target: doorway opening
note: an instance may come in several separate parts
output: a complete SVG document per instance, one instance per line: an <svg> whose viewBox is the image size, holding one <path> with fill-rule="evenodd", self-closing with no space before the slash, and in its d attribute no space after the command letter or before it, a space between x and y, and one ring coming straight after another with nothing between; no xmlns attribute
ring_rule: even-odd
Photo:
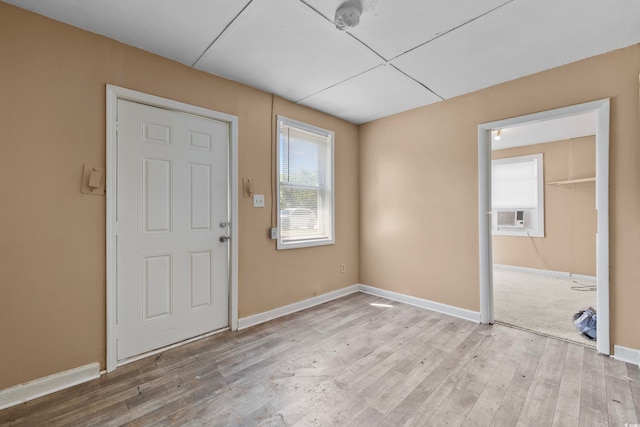
<svg viewBox="0 0 640 427"><path fill-rule="evenodd" d="M528 250L533 256L518 273L527 274L544 272L553 275L561 271L568 281L569 290L582 297L596 289L595 308L597 312L597 351L606 354L610 354L609 331L609 311L608 192L609 100L605 99L544 112L478 125L478 157L480 256L480 310L482 323L493 323L500 320L500 313L496 318L496 280L513 273L513 269L504 272L504 268L494 274L494 257L504 259L505 245L494 255L494 235L499 220L504 235L496 237L503 242L509 237L521 235L521 243L529 245ZM509 225L507 215L492 214L492 156L492 136L500 132L502 136L529 128L542 127L560 119L575 119L580 117L588 118L595 129L595 177L587 171L579 171L586 176L552 176L544 177L544 183L549 196L561 186L585 191L564 197L573 200L575 196L587 195L586 186L595 186L595 226L597 233L595 240L595 282L591 273L593 266L570 267L568 272L563 268L553 267L557 259L540 252L541 240L545 234L545 217L543 205L542 225L535 218L534 206L524 204L520 209L513 207L515 222ZM574 305L582 304L576 296ZM576 147L583 149L579 142L574 142ZM519 145L531 145L530 141ZM503 206L505 211L511 210ZM517 277L515 281L523 280Z"/></svg>
<svg viewBox="0 0 640 427"><path fill-rule="evenodd" d="M595 112L581 114L511 127L494 131L492 141L492 243L495 322L501 323L595 348L595 330L580 334L571 320L582 309L596 308L596 248L595 169ZM522 218L514 222L514 212Z"/></svg>

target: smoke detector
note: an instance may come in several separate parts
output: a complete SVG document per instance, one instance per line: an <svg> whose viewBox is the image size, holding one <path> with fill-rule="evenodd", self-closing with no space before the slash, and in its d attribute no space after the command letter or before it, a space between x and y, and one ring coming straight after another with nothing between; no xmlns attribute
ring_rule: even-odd
<svg viewBox="0 0 640 427"><path fill-rule="evenodd" d="M353 28L359 24L362 11L361 5L359 1L350 1L341 5L336 11L335 17L334 21L337 29L343 31L349 28Z"/></svg>

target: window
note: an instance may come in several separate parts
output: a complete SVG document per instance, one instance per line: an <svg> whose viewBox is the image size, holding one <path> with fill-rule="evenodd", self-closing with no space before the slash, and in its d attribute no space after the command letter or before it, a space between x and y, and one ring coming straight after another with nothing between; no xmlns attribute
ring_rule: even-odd
<svg viewBox="0 0 640 427"><path fill-rule="evenodd" d="M543 175L543 154L538 154L492 160L492 229L494 235L506 235L540 237L544 237L544 198Z"/></svg>
<svg viewBox="0 0 640 427"><path fill-rule="evenodd" d="M332 132L279 116L278 121L278 133L279 137L278 158L279 171L278 176L278 230L277 249L284 249L334 244L334 198L333 147L334 133Z"/></svg>

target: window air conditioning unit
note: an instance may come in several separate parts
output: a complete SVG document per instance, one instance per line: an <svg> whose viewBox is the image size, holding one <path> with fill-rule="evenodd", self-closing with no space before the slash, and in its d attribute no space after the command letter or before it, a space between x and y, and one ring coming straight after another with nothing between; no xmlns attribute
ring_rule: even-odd
<svg viewBox="0 0 640 427"><path fill-rule="evenodd" d="M510 210L506 211L497 211L497 226L500 228L524 228L524 210Z"/></svg>

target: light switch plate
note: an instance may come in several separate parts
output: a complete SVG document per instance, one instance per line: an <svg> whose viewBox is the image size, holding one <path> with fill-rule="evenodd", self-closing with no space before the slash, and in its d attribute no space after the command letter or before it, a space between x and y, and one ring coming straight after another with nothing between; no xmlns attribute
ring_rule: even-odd
<svg viewBox="0 0 640 427"><path fill-rule="evenodd" d="M264 195L258 194L254 194L253 197L253 207L258 208L264 208L265 206L265 202Z"/></svg>
<svg viewBox="0 0 640 427"><path fill-rule="evenodd" d="M105 192L105 168L92 167L85 164L83 167L83 172L81 184L81 193L86 194L90 194L95 195L104 196ZM90 182L92 186L90 188Z"/></svg>

